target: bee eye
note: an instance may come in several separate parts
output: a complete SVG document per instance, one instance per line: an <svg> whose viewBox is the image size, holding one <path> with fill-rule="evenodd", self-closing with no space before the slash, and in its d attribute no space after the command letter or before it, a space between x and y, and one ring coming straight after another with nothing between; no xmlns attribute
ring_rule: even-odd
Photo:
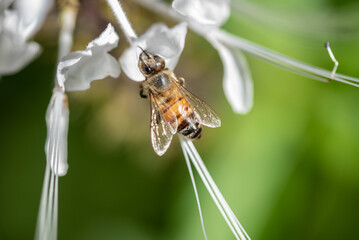
<svg viewBox="0 0 359 240"><path fill-rule="evenodd" d="M163 58L162 58L157 55L156 56L155 54L154 59L156 63L155 64L156 68L163 68L165 67L165 63Z"/></svg>

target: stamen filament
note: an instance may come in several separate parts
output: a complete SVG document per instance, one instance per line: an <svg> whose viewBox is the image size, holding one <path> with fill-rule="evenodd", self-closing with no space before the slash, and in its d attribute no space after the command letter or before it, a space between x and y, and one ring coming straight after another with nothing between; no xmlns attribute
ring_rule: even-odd
<svg viewBox="0 0 359 240"><path fill-rule="evenodd" d="M191 160L207 189L220 212L227 223L227 224L236 238L240 240L250 239L250 238L244 229L231 209L221 193L210 175L201 158L193 144L192 141L185 139L180 136L180 140L182 149L185 154L185 158L189 157Z"/></svg>
<svg viewBox="0 0 359 240"><path fill-rule="evenodd" d="M308 74L316 76L315 80L319 80L317 78L327 81L334 80L348 84L359 88L359 84L353 83L351 82L359 82L359 79L352 77L340 74L336 74L335 76L332 76L332 72L291 58L275 52L236 36L222 30L214 31L213 30L212 34L217 36L220 41L232 47L235 47L247 53L260 58L269 62L274 63L284 68L300 74L305 73L307 77Z"/></svg>
<svg viewBox="0 0 359 240"><path fill-rule="evenodd" d="M189 161L187 151L186 153L185 148L182 148L185 159L189 172L192 183L194 190L197 203L197 205L199 212L202 228L203 233L206 240L208 239L205 227L204 222L203 216L200 203L199 197L196 185L193 173L191 165L191 162Z"/></svg>
<svg viewBox="0 0 359 240"><path fill-rule="evenodd" d="M108 4L112 10L114 15L117 20L117 21L121 27L121 28L127 39L130 44L137 38L137 35L131 25L125 13L118 0L106 0Z"/></svg>
<svg viewBox="0 0 359 240"><path fill-rule="evenodd" d="M338 67L339 63L336 59L330 47L330 45L328 41L327 43L326 41L325 46L328 52L330 57L334 63L334 65L331 76L332 80L334 78L336 71Z"/></svg>

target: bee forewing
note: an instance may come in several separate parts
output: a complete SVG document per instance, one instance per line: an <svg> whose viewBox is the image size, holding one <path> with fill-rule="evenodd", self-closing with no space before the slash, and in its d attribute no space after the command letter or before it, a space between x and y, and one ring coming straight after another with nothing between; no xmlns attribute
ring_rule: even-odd
<svg viewBox="0 0 359 240"><path fill-rule="evenodd" d="M179 87L183 93L187 100L191 105L194 110L197 119L199 123L205 126L213 128L220 127L221 125L221 121L219 117L213 109L202 100L193 94L188 90L184 87L179 85Z"/></svg>
<svg viewBox="0 0 359 240"><path fill-rule="evenodd" d="M152 94L153 102L154 106L157 107L158 113L161 117L161 120L164 122L162 123L168 125L167 127L169 128L173 135L174 134L177 132L178 123L177 120L177 116L175 112L172 110L170 105L168 105L168 103L163 102L163 100L164 99L155 97ZM167 109L166 112L166 117L163 117L161 114L161 109ZM175 119L175 121L171 123L171 122L168 121L172 121L170 120Z"/></svg>
<svg viewBox="0 0 359 240"><path fill-rule="evenodd" d="M161 116L160 112L156 103L152 95L150 95L151 109L151 121L150 125L151 133L151 137L152 145L156 153L160 156L162 156L167 150L170 145L172 138L173 134L174 136L173 130L169 124L165 122Z"/></svg>

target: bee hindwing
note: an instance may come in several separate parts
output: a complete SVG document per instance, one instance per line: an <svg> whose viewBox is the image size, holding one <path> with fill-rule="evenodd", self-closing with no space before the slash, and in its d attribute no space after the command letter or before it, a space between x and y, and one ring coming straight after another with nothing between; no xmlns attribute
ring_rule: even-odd
<svg viewBox="0 0 359 240"><path fill-rule="evenodd" d="M213 128L220 127L221 125L221 121L215 111L202 100L193 94L188 90L184 87L180 85L177 83L178 86L181 90L183 94L191 105L194 110L197 119L199 123L205 126Z"/></svg>

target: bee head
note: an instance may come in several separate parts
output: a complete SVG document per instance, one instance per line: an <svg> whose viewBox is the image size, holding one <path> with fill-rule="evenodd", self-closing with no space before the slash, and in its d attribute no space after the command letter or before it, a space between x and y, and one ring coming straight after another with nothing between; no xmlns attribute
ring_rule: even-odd
<svg viewBox="0 0 359 240"><path fill-rule="evenodd" d="M139 59L138 66L140 70L144 76L148 76L155 73L160 71L164 69L165 67L165 63L164 59L158 56L147 52L141 48L142 49L142 53L140 54Z"/></svg>

